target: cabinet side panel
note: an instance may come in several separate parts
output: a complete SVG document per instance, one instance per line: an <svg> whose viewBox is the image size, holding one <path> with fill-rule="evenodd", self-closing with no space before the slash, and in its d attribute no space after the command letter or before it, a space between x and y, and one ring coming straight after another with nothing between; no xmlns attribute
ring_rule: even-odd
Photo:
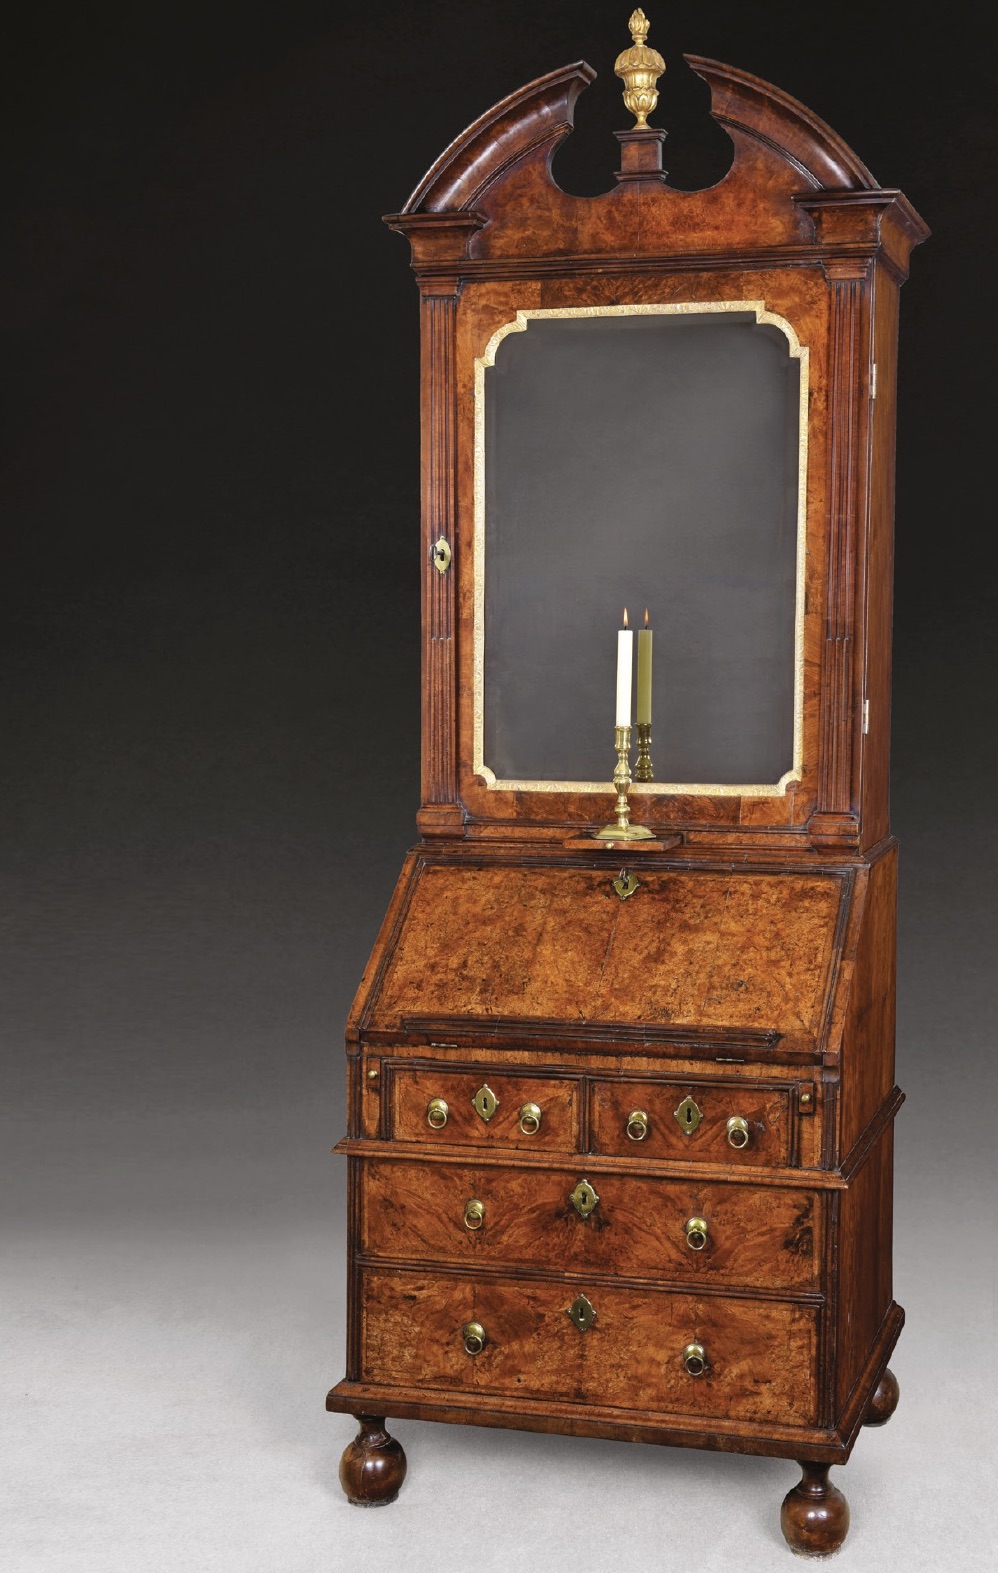
<svg viewBox="0 0 998 1573"><path fill-rule="evenodd" d="M870 848L889 834L889 773L894 549L895 438L898 319L898 286L882 267L877 268L875 284L874 362L876 370L876 395L873 406L873 433L866 622L865 685L868 730L863 739L862 824L863 844Z"/></svg>
<svg viewBox="0 0 998 1573"><path fill-rule="evenodd" d="M865 1164L842 1196L839 1223L839 1265L836 1394L836 1408L840 1416L870 1354L878 1333L892 1303L893 1178L893 1126L886 1127Z"/></svg>
<svg viewBox="0 0 998 1573"><path fill-rule="evenodd" d="M844 1159L894 1085L896 958L896 889L897 849L892 847L871 869L845 1025L842 1054L840 1155Z"/></svg>

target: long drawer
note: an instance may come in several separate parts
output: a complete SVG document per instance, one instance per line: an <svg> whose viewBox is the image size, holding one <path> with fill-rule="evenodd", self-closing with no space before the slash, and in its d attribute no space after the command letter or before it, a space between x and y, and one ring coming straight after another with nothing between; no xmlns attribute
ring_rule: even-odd
<svg viewBox="0 0 998 1573"><path fill-rule="evenodd" d="M546 1397L704 1419L714 1417L786 1425L811 1425L815 1418L815 1365L818 1313L815 1307L776 1301L595 1285L587 1292L554 1280L490 1279L413 1270L367 1268L362 1280L362 1381L441 1390Z"/></svg>
<svg viewBox="0 0 998 1573"><path fill-rule="evenodd" d="M403 1260L518 1266L755 1288L775 1288L791 1292L813 1290L820 1281L824 1216L820 1198L811 1191L697 1180L667 1181L636 1175L588 1173L584 1167L545 1170L367 1159L361 1170L361 1249L365 1255Z"/></svg>

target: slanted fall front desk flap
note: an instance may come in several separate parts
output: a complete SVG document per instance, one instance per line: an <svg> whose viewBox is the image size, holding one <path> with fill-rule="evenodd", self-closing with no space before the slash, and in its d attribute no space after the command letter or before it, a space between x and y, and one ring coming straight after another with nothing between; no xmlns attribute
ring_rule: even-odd
<svg viewBox="0 0 998 1573"><path fill-rule="evenodd" d="M832 992L851 885L843 871L649 870L638 864L624 880L619 866L579 867L558 863L440 862L415 857L360 1016L361 1030L404 1033L434 1023L462 1023L485 1031L544 1023L603 1035L618 1026L629 1041L683 1034L736 1035L813 1047L820 1042Z"/></svg>

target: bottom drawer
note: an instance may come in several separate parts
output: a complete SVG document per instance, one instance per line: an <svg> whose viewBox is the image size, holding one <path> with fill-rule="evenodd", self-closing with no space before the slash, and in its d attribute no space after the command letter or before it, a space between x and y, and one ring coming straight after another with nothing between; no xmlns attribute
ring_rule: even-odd
<svg viewBox="0 0 998 1573"><path fill-rule="evenodd" d="M596 1315L584 1332L568 1314L580 1293L579 1285L537 1280L479 1279L417 1271L372 1269L363 1274L362 1380L377 1383L558 1399L691 1417L713 1417L795 1425L814 1424L818 1311L815 1307L784 1302L595 1286L586 1295ZM484 1346L477 1355L466 1351L464 1328L474 1322L484 1330ZM703 1374L690 1374L684 1353L692 1343L701 1346Z"/></svg>

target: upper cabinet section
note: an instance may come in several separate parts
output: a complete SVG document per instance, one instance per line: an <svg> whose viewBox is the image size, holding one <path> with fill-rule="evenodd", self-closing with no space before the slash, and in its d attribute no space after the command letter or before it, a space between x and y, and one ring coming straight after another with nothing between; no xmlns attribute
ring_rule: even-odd
<svg viewBox="0 0 998 1573"><path fill-rule="evenodd" d="M539 79L486 113L443 153L390 225L408 236L422 297L424 628L423 836L585 839L614 817L614 765L629 764L631 817L658 840L724 848L743 842L859 851L887 835L896 292L925 227L900 192L883 189L837 136L794 100L740 71L691 57L735 150L729 173L706 191L672 191L662 170L664 133L654 128L654 73L643 21L615 65L637 124L621 132L618 185L598 198L568 196L551 176L552 154L571 130L575 100L595 74L581 63ZM617 661L634 658L628 706ZM620 755L623 722L632 723L629 754ZM633 633L617 644L625 606Z"/></svg>

